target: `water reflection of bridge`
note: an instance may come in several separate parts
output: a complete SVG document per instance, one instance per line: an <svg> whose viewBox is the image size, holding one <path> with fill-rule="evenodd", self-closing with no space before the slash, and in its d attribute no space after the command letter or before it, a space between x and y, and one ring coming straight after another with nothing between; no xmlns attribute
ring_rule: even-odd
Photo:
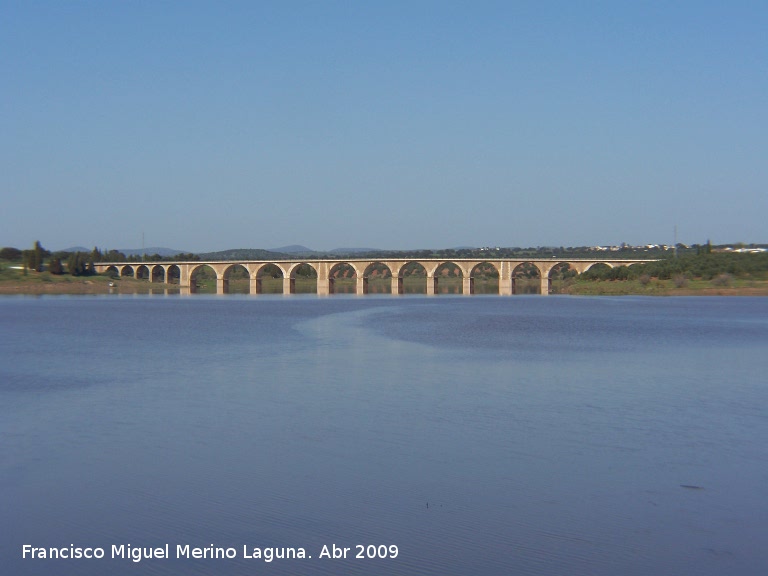
<svg viewBox="0 0 768 576"><path fill-rule="evenodd" d="M550 293L553 271L571 270L579 275L596 265L626 266L650 260L570 259L561 260L555 259L421 259L385 259L303 260L176 262L111 262L94 264L98 273L111 273L120 277L144 278L151 282L178 284L182 292L195 292L197 285L196 276L207 267L216 275L217 294L228 293L231 276L236 271L249 279L249 290L252 295L262 293L262 279L269 277L282 277L282 293L287 294L296 293L296 278L307 274L316 280L316 293L323 295L335 293L338 273L343 270L349 278L354 280L355 294L369 294L369 281L373 278L389 280L392 294L403 294L405 275L421 276L426 282L426 295L440 293L439 284L441 279L447 279L446 270L451 270L461 281L461 294L475 294L475 278L491 278L498 283L498 295L510 295L520 292L518 286L522 278L537 278L542 296Z"/></svg>

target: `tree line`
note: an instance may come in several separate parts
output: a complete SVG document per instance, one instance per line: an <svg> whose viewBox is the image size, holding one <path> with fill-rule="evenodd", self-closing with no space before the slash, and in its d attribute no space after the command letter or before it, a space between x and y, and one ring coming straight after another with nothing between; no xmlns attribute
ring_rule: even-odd
<svg viewBox="0 0 768 576"><path fill-rule="evenodd" d="M663 280L667 280L679 277L710 280L726 273L737 278L747 278L764 279L768 278L768 252L759 253L715 252L703 250L698 253L660 259L656 261L612 268L605 265L594 266L579 276L584 280L634 280L643 276Z"/></svg>
<svg viewBox="0 0 768 576"><path fill-rule="evenodd" d="M46 270L52 274L59 275L66 273L75 276L84 276L96 274L94 264L102 262L153 262L178 260L193 261L200 261L199 255L182 253L169 257L164 257L157 254L140 256L136 255L128 255L116 250L101 251L97 246L90 251L59 251L53 252L46 249L37 240L31 249L23 250L13 247L4 247L0 249L0 260L16 263L21 263L26 271L41 272Z"/></svg>
<svg viewBox="0 0 768 576"><path fill-rule="evenodd" d="M656 261L612 268L606 265L596 265L578 277L582 280L630 280L646 277L664 280L683 277L710 280L725 274L738 278L768 279L768 252L753 253L713 251L712 245L708 242L676 257L668 254ZM200 255L184 253L166 257L155 254L147 256L127 255L115 250L102 251L96 246L89 252L80 251L72 252L61 251L53 252L46 250L37 240L31 249L21 250L11 247L0 248L0 260L23 264L25 270L36 272L47 271L55 275L67 273L76 276L95 275L95 264L102 262L151 262L174 261L200 261ZM467 256L460 250L440 250L421 253L414 257L439 257L448 259ZM575 271L566 268L553 270L552 277L565 279L576 275ZM539 274L532 264L528 264L518 271L519 276L534 277ZM424 274L420 266L410 263L403 275ZM298 276L311 276L314 272L311 267L304 265L297 272ZM498 276L491 267L481 271L481 275ZM382 263L374 266L377 274L386 274ZM270 270L265 274L279 276L279 270Z"/></svg>

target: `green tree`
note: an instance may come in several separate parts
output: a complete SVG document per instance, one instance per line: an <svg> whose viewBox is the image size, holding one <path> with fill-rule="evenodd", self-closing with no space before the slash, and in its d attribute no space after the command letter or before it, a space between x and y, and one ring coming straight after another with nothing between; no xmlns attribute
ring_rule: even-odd
<svg viewBox="0 0 768 576"><path fill-rule="evenodd" d="M70 253L67 259L67 269L70 275L75 276L81 275L82 271L80 267L79 258L79 252L73 252L75 253Z"/></svg>
<svg viewBox="0 0 768 576"><path fill-rule="evenodd" d="M49 261L48 265L48 269L50 273L55 275L59 275L63 274L63 266L60 259L55 257Z"/></svg>
<svg viewBox="0 0 768 576"><path fill-rule="evenodd" d="M36 241L32 250L27 250L23 251L23 257L26 268L38 272L42 271L43 267L43 259L46 252L41 246L39 241Z"/></svg>
<svg viewBox="0 0 768 576"><path fill-rule="evenodd" d="M81 252L76 252L70 254L67 260L67 269L70 274L74 276L80 276L93 273L93 262L89 259L89 254Z"/></svg>
<svg viewBox="0 0 768 576"><path fill-rule="evenodd" d="M5 247L0 250L0 259L11 261L17 261L22 259L23 252L17 248L9 247Z"/></svg>
<svg viewBox="0 0 768 576"><path fill-rule="evenodd" d="M108 250L104 256L102 261L111 262L121 262L126 260L125 254L116 250Z"/></svg>

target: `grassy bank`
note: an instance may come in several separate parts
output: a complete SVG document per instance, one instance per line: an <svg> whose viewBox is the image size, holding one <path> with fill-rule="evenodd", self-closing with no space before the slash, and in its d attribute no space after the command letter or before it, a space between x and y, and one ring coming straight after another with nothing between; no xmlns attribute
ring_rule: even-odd
<svg viewBox="0 0 768 576"><path fill-rule="evenodd" d="M711 280L696 279L684 281L651 279L647 280L594 280L590 281L578 280L570 282L553 283L553 292L574 295L635 295L668 296L717 295L768 296L768 281L751 279L730 279L726 281L716 278Z"/></svg>
<svg viewBox="0 0 768 576"><path fill-rule="evenodd" d="M10 268L0 269L0 294L91 294L128 293L146 294L156 292L163 292L168 289L178 289L178 286L156 283L151 284L145 280L138 280L131 278L123 278L115 280L106 276L97 275L89 276L54 275L49 272L26 272Z"/></svg>

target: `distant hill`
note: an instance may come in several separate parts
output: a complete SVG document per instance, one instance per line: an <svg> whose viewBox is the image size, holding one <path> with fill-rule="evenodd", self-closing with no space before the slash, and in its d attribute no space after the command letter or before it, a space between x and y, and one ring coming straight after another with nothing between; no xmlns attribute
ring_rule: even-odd
<svg viewBox="0 0 768 576"><path fill-rule="evenodd" d="M274 253L293 254L307 254L316 253L316 251L312 249L305 246L299 245L290 245L282 247L269 249L267 250Z"/></svg>
<svg viewBox="0 0 768 576"><path fill-rule="evenodd" d="M222 251L206 253L199 253L198 256L205 261L228 260L256 260L291 259L293 254L260 249L232 249Z"/></svg>
<svg viewBox="0 0 768 576"><path fill-rule="evenodd" d="M157 254L164 257L169 256L173 256L182 253L185 251L161 247L149 247L142 249L117 249L118 252L122 252L127 256L139 256L143 254L150 255Z"/></svg>
<svg viewBox="0 0 768 576"><path fill-rule="evenodd" d="M382 252L383 250L376 248L337 248L326 251L316 250L300 245L291 245L278 248L270 249L271 251L289 254L309 256L310 255L319 256L326 255L354 254L363 253L373 253Z"/></svg>
<svg viewBox="0 0 768 576"><path fill-rule="evenodd" d="M375 248L336 248L329 251L328 253L333 254L346 254L367 253L371 253L382 252L383 250Z"/></svg>

